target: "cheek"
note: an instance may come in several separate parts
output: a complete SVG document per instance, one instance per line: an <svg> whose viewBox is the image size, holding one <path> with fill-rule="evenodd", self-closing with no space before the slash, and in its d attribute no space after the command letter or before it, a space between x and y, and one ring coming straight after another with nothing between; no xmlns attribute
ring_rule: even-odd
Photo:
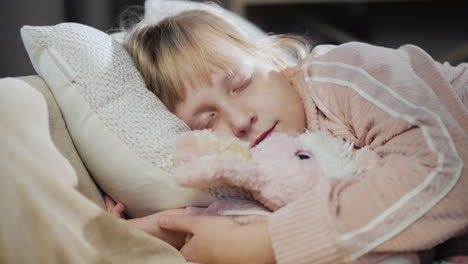
<svg viewBox="0 0 468 264"><path fill-rule="evenodd" d="M284 78L278 72L278 75L274 76L277 78L272 78L267 86L271 87L269 93L270 91L271 95L282 101L286 105L293 105L300 104L301 102L300 98L295 90L290 84L288 80Z"/></svg>
<svg viewBox="0 0 468 264"><path fill-rule="evenodd" d="M288 81L280 76L278 72L278 76L273 74L256 79L244 93L244 103L257 111L257 113L263 113L267 115L274 115L274 118L279 118L290 123L291 127L288 129L294 129L290 132L302 132L305 127L305 115L301 100L297 92L290 86Z"/></svg>
<svg viewBox="0 0 468 264"><path fill-rule="evenodd" d="M217 123L213 128L212 126L211 131L215 132L221 135L231 137L235 136L229 126L226 122L217 122Z"/></svg>
<svg viewBox="0 0 468 264"><path fill-rule="evenodd" d="M294 91L287 89L290 87L285 87L281 81L276 78L273 78L269 80L264 80L257 82L252 90L255 90L255 96L260 98L262 103L269 106L281 108L295 101L295 97L293 95Z"/></svg>
<svg viewBox="0 0 468 264"><path fill-rule="evenodd" d="M292 87L286 86L287 87L281 86L283 87L276 87L275 86L276 90L272 91L272 96L276 98L276 99L279 104L276 104L277 108L286 116L292 120L299 121L305 120L305 115L303 106L302 101L298 94Z"/></svg>

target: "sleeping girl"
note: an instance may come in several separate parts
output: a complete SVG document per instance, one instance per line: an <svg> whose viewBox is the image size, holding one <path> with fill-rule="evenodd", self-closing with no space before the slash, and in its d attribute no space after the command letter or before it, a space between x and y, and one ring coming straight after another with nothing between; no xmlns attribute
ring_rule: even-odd
<svg viewBox="0 0 468 264"><path fill-rule="evenodd" d="M194 130L209 129L225 136L238 138L254 148L274 132L296 133L320 131L331 137L340 137L352 143L355 149L368 148L379 156L379 161L359 178L329 179L303 193L297 199L254 224L240 225L228 217L184 215L184 209L176 209L129 221L138 227L178 247L187 260L202 263L325 263L379 262L379 257L371 260L362 257L427 251L452 238L461 238L468 230L468 171L464 165L468 162L468 64L453 66L435 61L423 50L411 44L393 49L355 42L338 45L321 45L313 48L301 38L282 35L273 35L262 39L252 38L222 18L206 11L194 10L178 14L153 25L137 24L124 44L144 78L148 88L160 98L167 107ZM124 205L108 201L108 210L118 216ZM185 234L190 234L191 240L185 241Z"/></svg>

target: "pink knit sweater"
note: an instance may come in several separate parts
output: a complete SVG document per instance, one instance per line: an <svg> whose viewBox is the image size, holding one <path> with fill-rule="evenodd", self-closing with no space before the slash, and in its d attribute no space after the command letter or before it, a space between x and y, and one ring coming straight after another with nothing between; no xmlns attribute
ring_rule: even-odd
<svg viewBox="0 0 468 264"><path fill-rule="evenodd" d="M312 131L321 130L330 135L340 136L353 142L357 148L368 146L380 155L382 159L377 166L363 177L342 180L332 179L325 180L300 198L269 216L268 223L277 263L345 263L357 260L366 253L394 253L429 249L452 237L468 232L468 169L462 165L468 163L468 64L461 64L456 67L436 62L425 52L414 46L406 45L398 49L391 49L373 46L362 43L348 43L338 46L317 46L301 65L292 70L294 84L301 94L307 115L308 128Z"/></svg>

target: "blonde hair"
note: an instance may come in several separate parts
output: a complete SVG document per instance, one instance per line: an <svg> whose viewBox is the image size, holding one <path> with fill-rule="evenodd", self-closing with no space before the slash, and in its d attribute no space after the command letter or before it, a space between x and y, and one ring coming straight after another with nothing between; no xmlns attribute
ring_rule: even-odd
<svg viewBox="0 0 468 264"><path fill-rule="evenodd" d="M287 53L289 57L299 61L309 52L310 48L306 41L300 37L280 35L270 36L261 41L253 41L229 22L211 12L203 10L189 10L164 19L156 24L149 24L139 23L135 25L124 42L124 46L134 61L135 65L142 74L148 88L167 106L170 111L174 111L176 104L184 99L185 95L184 88L184 81L180 76L186 76L187 69L193 71L205 81L210 82L210 65L229 71L230 61L221 54L213 52L209 45L213 38L206 38L207 35L221 38L237 46L248 53L257 55L264 54L272 56L276 63L285 67L282 57Z"/></svg>

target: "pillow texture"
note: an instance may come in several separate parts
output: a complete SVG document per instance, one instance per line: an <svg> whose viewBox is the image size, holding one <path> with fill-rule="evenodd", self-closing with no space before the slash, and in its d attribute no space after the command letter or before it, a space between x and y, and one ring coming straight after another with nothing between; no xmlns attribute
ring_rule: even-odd
<svg viewBox="0 0 468 264"><path fill-rule="evenodd" d="M174 165L171 157L176 137L189 129L184 123L166 109L159 99L147 89L140 74L133 64L132 60L122 45L103 32L81 24L65 23L59 25L42 27L24 26L21 30L22 38L35 70L46 81L53 93L63 113L69 132L84 163L100 187L113 198L126 204L128 214L133 217L141 216L164 209L190 205L207 205L215 198L204 191L179 187L174 183L170 173Z"/></svg>

